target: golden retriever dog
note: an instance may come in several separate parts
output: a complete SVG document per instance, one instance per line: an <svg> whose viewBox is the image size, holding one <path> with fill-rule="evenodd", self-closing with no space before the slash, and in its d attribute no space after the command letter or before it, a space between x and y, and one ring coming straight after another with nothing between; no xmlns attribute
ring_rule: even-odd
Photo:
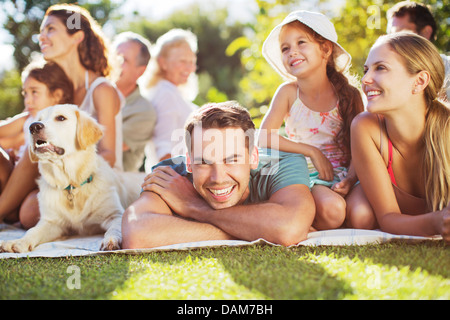
<svg viewBox="0 0 450 320"><path fill-rule="evenodd" d="M94 119L74 105L56 105L40 111L35 122L30 125L30 132L31 136L29 150L31 159L38 162L40 176L37 182L39 187L38 200L41 217L37 225L27 231L21 239L7 241L0 245L0 250L19 253L33 250L37 245L56 240L68 234L90 235L105 232L100 250L112 250L119 249L121 244L121 220L124 209L139 196L140 184L132 180L125 179L126 173L120 173L113 169L109 165L96 151L96 145L102 136L102 130L100 126Z"/></svg>

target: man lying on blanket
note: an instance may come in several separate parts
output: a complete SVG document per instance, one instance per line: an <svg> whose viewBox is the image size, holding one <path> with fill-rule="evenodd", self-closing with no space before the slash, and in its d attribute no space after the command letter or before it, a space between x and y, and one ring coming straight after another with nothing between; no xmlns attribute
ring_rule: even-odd
<svg viewBox="0 0 450 320"><path fill-rule="evenodd" d="M273 243L287 246L296 244L305 239L314 218L315 210L314 202L309 187L309 176L305 159L302 155L269 150L259 152L254 143L254 126L248 111L235 102L205 105L197 111L186 125L187 156L168 159L158 164L151 174L146 177L141 195L125 212L122 223L123 248L148 248L180 243L210 240L224 240L237 239L251 241L261 238Z"/></svg>

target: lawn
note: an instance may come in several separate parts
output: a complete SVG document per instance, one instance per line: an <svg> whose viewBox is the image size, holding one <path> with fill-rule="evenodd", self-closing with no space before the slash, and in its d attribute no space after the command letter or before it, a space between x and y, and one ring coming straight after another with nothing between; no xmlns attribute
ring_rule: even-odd
<svg viewBox="0 0 450 320"><path fill-rule="evenodd" d="M417 244L398 242L376 245L335 247L301 247L287 248L264 245L245 247L207 248L185 251L159 252L136 255L113 254L104 256L46 258L0 259L0 299L119 299L214 300L218 299L231 300L251 299L268 300L327 299L450 299L450 248L441 241L428 241Z"/></svg>

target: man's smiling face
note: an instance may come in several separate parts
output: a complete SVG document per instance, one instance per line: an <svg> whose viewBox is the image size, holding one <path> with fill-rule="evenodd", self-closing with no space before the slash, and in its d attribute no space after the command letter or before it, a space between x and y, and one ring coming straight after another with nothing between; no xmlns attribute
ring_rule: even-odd
<svg viewBox="0 0 450 320"><path fill-rule="evenodd" d="M258 153L256 147L251 147L250 153L248 145L246 147L246 134L241 128L211 129L205 129L198 126L193 128L191 144L192 146L188 159L188 170L192 172L194 186L197 191L213 209L222 209L231 207L238 204L243 203L249 194L248 186L250 177L250 170L256 168L258 164Z"/></svg>

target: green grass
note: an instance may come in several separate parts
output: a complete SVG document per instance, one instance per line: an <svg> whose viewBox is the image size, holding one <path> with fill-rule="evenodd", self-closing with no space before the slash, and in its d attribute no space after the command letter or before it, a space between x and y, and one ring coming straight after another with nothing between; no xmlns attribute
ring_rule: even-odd
<svg viewBox="0 0 450 320"><path fill-rule="evenodd" d="M418 244L394 243L377 245L334 247L304 247L288 248L268 246L235 247L130 255L115 254L102 256L54 258L0 259L0 299L224 299L228 300L243 299L274 299L278 300L309 299L450 299L450 248L439 241L429 241ZM69 266L78 266L80 289L69 289L67 283L75 273L70 272Z"/></svg>

